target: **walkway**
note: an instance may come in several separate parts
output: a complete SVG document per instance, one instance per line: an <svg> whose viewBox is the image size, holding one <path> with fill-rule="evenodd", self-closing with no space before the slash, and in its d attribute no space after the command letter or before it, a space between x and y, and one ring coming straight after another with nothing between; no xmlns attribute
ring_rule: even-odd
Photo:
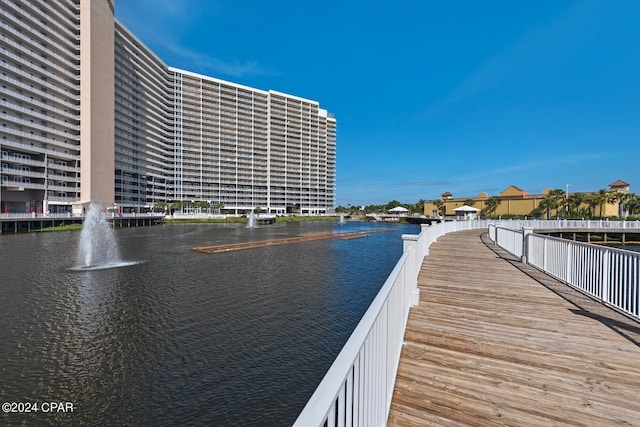
<svg viewBox="0 0 640 427"><path fill-rule="evenodd" d="M576 292L530 267L522 265L505 252L483 242L481 229L444 235L432 246L419 275L420 305L411 309L388 422L388 426L482 426L499 425L522 426L640 426L640 325Z"/></svg>

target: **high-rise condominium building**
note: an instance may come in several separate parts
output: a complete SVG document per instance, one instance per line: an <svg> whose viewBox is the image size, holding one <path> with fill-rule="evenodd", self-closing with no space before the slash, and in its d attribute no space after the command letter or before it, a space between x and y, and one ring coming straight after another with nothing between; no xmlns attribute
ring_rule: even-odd
<svg viewBox="0 0 640 427"><path fill-rule="evenodd" d="M206 201L233 213L243 213L256 208L273 213L326 213L333 209L335 191L336 121L318 102L282 93L257 89L169 67L114 18L113 0L0 0L0 110L0 212L65 212L90 200L125 209L146 210L159 203Z"/></svg>

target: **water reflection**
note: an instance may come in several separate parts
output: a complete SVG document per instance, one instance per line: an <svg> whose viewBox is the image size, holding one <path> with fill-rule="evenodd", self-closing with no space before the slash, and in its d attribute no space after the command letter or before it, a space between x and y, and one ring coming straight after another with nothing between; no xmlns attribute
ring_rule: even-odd
<svg viewBox="0 0 640 427"><path fill-rule="evenodd" d="M402 245L401 234L418 232L415 226L394 226L393 232L372 234L367 238L343 241L329 240L213 255L191 251L190 247L283 237L302 233L353 230L372 226L348 222L343 225L325 223L287 224L248 229L243 226L184 225L158 226L116 230L122 258L146 261L126 268L79 272L68 271L77 251L78 232L42 233L27 235L4 235L0 237L0 269L3 297L0 301L0 395L3 401L57 400L74 402L78 410L71 414L3 414L2 424L75 425L134 424L173 425L189 423L210 425L255 424L286 425L293 422L399 257Z"/></svg>

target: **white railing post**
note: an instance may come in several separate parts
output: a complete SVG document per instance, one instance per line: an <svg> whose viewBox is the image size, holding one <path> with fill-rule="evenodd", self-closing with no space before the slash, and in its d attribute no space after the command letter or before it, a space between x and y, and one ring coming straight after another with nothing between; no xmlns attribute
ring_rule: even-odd
<svg viewBox="0 0 640 427"><path fill-rule="evenodd" d="M601 289L602 295L600 296L601 300L607 303L610 303L610 298L609 296L610 292L609 287L610 289L610 267L611 269L610 260L610 249L605 249L602 253L602 269L601 267L602 275L602 285Z"/></svg>
<svg viewBox="0 0 640 427"><path fill-rule="evenodd" d="M411 305L414 306L419 304L419 289L417 285L417 280L422 261L419 256L418 243L419 235L402 235L403 243L403 252L409 255L406 267L408 269L410 280L409 288L411 289Z"/></svg>
<svg viewBox="0 0 640 427"><path fill-rule="evenodd" d="M533 228L531 227L524 227L523 229L522 240L522 249L521 262L526 264L527 263L528 255L528 242L527 235L532 234L533 232Z"/></svg>
<svg viewBox="0 0 640 427"><path fill-rule="evenodd" d="M565 275L567 276L563 279L568 283L573 284L571 280L572 280L571 273L571 269L573 254L573 246L572 242L568 242L567 247L566 269Z"/></svg>
<svg viewBox="0 0 640 427"><path fill-rule="evenodd" d="M419 244L420 245L419 250L422 255L422 257L428 256L429 254L429 248L430 244L428 241L428 237L429 229L430 225L426 224L422 224L421 227L420 239Z"/></svg>

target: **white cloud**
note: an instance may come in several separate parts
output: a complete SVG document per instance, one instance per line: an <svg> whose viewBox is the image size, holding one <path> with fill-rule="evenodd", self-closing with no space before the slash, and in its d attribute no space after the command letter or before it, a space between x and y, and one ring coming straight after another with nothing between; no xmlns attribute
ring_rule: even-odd
<svg viewBox="0 0 640 427"><path fill-rule="evenodd" d="M560 67L563 62L567 60L571 52L588 48L589 41L576 36L576 28L585 25L585 15L591 14L593 19L592 9L596 3L582 3L569 10L563 15L543 26L525 31L516 41L489 57L476 69L440 100L429 106L419 116L423 118L431 117L481 93L488 91L497 86L507 79L525 80L540 73L545 73L547 68Z"/></svg>
<svg viewBox="0 0 640 427"><path fill-rule="evenodd" d="M182 41L190 31L202 24L203 20L224 19L221 3L210 1L203 2L199 0L155 0L132 2L121 8L116 7L116 14L123 23L170 66L210 75L234 77L276 75L280 74L263 66L257 61L250 58L246 59L224 58L216 57L204 50L196 50L187 47L190 43Z"/></svg>
<svg viewBox="0 0 640 427"><path fill-rule="evenodd" d="M190 71L219 75L221 74L232 77L257 76L273 75L280 74L262 67L257 61L249 59L241 61L235 60L223 60L212 56L205 52L192 50L172 42L163 44L165 49L181 59L180 63L186 63L191 64Z"/></svg>

